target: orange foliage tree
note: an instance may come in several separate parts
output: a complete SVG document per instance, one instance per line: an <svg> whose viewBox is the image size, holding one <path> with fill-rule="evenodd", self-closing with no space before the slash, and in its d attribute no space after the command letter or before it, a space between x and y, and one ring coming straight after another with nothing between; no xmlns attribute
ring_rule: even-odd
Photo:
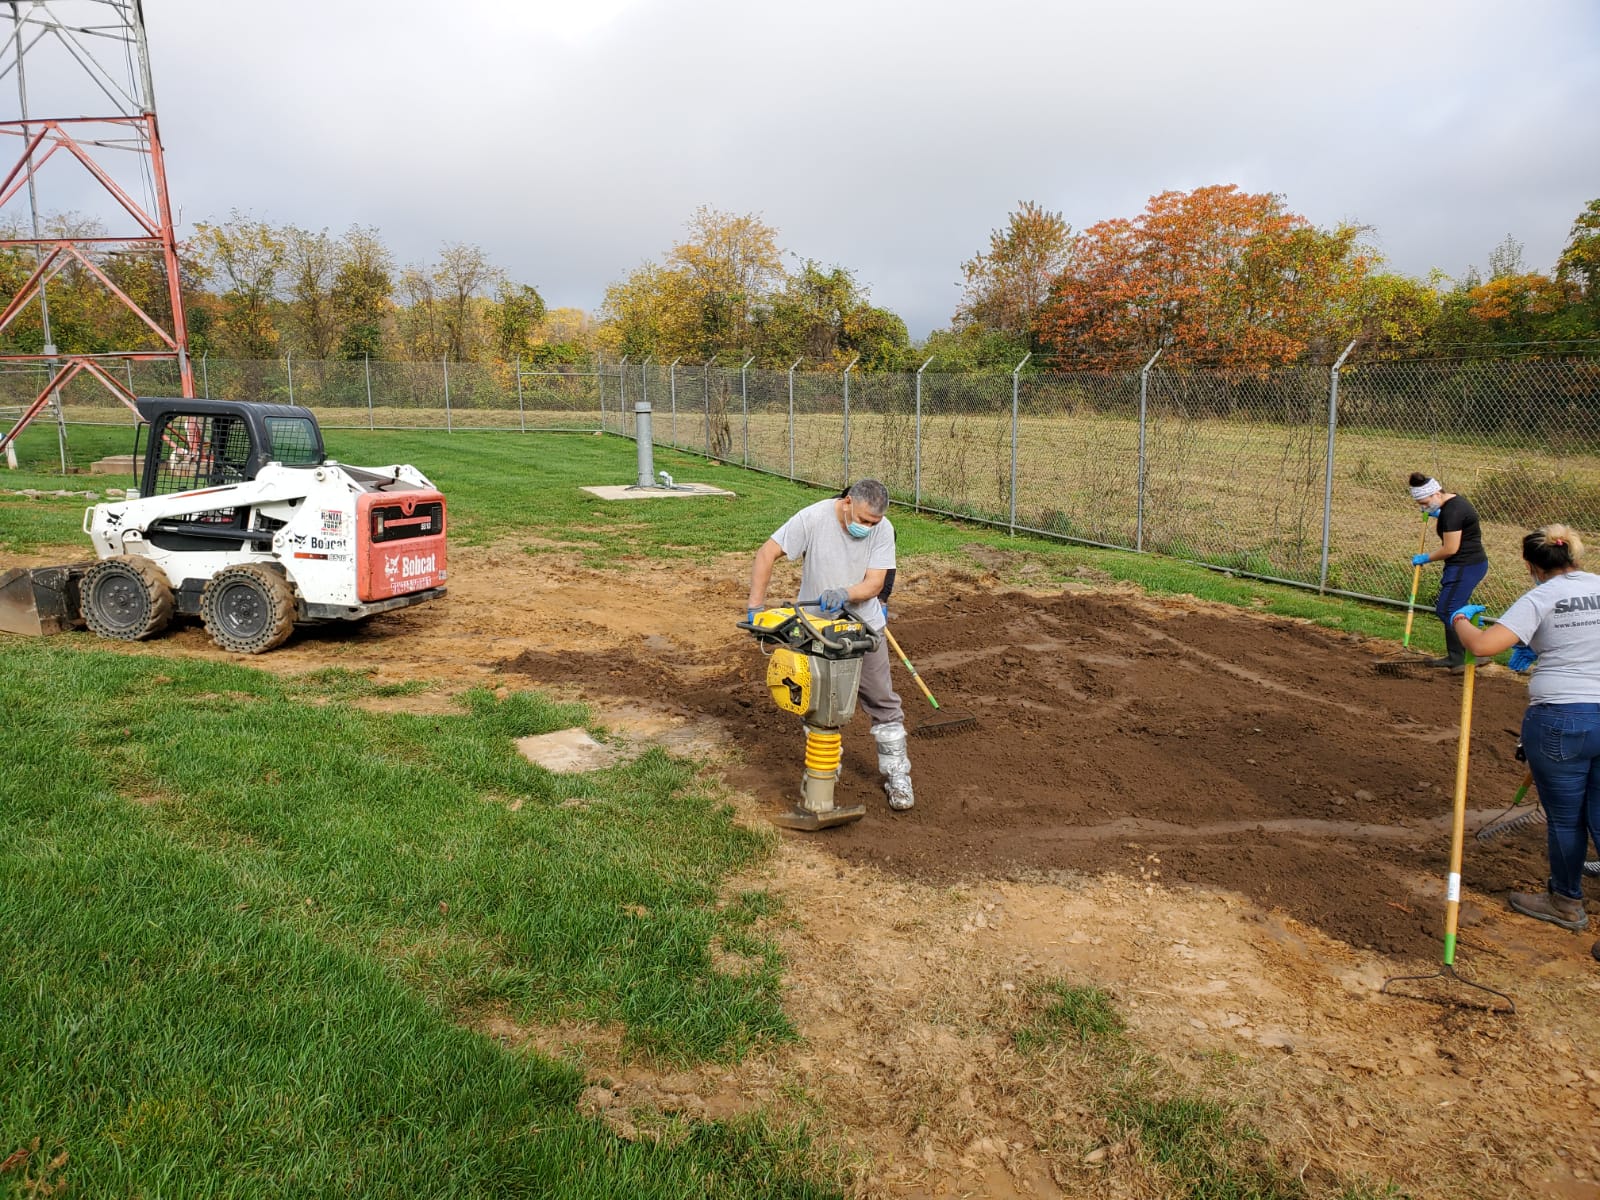
<svg viewBox="0 0 1600 1200"><path fill-rule="evenodd" d="M1037 318L1037 341L1049 353L1085 360L1122 362L1147 358L1159 348L1176 357L1234 367L1282 365L1327 349L1360 324L1361 281L1379 260L1360 244L1361 227L1343 225L1326 232L1284 208L1278 195L1245 193L1233 185L1216 185L1185 192L1167 191L1153 197L1137 218L1102 221L1079 234L1067 267L1056 277L1049 302Z"/></svg>

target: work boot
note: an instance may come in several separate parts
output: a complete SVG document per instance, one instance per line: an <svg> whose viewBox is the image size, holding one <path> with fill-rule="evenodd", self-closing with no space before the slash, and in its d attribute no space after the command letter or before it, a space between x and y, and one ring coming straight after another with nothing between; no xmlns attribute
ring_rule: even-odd
<svg viewBox="0 0 1600 1200"><path fill-rule="evenodd" d="M890 809L897 811L907 811L914 807L914 794L909 774L900 774L886 777L884 784Z"/></svg>
<svg viewBox="0 0 1600 1200"><path fill-rule="evenodd" d="M1521 914L1552 923L1569 930L1580 931L1588 926L1588 917L1581 900L1565 897L1548 891L1544 893L1529 893L1513 892L1508 895L1508 904L1511 909Z"/></svg>
<svg viewBox="0 0 1600 1200"><path fill-rule="evenodd" d="M914 797L910 775L911 766L906 747L907 734L902 720L878 724L871 729L877 747L879 768L884 778L884 785L890 808L896 811L906 811L914 806Z"/></svg>

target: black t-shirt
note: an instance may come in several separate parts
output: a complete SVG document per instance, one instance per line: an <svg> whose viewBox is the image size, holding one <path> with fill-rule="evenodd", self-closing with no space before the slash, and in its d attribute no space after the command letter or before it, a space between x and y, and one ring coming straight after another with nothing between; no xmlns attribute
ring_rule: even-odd
<svg viewBox="0 0 1600 1200"><path fill-rule="evenodd" d="M1442 504L1437 521L1437 531L1441 538L1448 532L1460 531L1462 536L1458 551L1442 561L1448 564L1474 564L1487 562L1487 556L1484 549L1479 518L1473 506L1462 496L1456 495Z"/></svg>

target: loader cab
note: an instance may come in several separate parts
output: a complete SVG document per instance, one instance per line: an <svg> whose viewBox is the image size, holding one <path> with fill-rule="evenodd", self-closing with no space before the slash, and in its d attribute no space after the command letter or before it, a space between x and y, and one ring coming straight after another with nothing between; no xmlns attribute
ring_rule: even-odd
<svg viewBox="0 0 1600 1200"><path fill-rule="evenodd" d="M292 466L317 466L324 461L325 453L318 425L310 410L298 406L230 401L139 398L138 411L149 427L141 483L141 495L159 495L218 487L253 480L266 463L275 461ZM136 441L135 460L140 456Z"/></svg>
<svg viewBox="0 0 1600 1200"><path fill-rule="evenodd" d="M319 427L310 410L297 406L232 401L139 398L135 403L148 429L144 450L140 494L147 497L189 492L201 493L253 480L268 462L314 468L326 459ZM174 550L214 549L216 540L271 543L271 530L250 529L250 507L242 505L220 505L208 501L197 504L195 512L159 519L147 531L147 537L158 546ZM139 461L139 436L136 432L135 461Z"/></svg>

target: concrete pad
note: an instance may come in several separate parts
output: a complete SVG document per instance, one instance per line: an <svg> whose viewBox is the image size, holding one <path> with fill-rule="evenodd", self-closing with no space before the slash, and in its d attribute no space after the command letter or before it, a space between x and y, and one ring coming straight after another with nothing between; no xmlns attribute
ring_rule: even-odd
<svg viewBox="0 0 1600 1200"><path fill-rule="evenodd" d="M520 753L531 761L554 772L579 772L597 769L610 765L618 755L614 748L595 741L584 729L575 727L543 735L536 735L517 739L516 746Z"/></svg>
<svg viewBox="0 0 1600 1200"><path fill-rule="evenodd" d="M135 466L134 457L130 455L109 456L95 461L89 467L89 472L95 474L120 474L131 475L135 473Z"/></svg>
<svg viewBox="0 0 1600 1200"><path fill-rule="evenodd" d="M656 486L644 488L621 485L605 485L585 486L581 490L606 500L632 500L662 498L695 498L709 496L736 496L734 492L701 483L678 483L671 488Z"/></svg>

